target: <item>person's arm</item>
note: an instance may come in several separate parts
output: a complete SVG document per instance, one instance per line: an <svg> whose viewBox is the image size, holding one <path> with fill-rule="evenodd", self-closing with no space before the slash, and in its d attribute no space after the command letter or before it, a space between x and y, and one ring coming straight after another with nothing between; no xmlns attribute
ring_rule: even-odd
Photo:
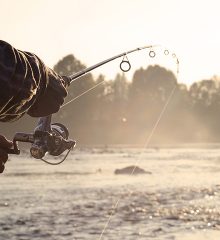
<svg viewBox="0 0 220 240"><path fill-rule="evenodd" d="M66 88L66 84L63 78L45 65L35 54L22 51L16 49L6 42L0 40L0 121L5 122L18 119L25 113L27 113L31 116L36 117L40 117L49 115L58 111L61 105L62 105L67 94Z"/></svg>

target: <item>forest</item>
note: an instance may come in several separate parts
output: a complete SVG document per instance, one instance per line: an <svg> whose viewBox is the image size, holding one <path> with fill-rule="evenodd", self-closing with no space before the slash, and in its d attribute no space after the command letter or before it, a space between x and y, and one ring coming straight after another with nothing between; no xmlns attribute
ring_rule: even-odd
<svg viewBox="0 0 220 240"><path fill-rule="evenodd" d="M220 80L216 75L211 79L206 79L196 82L189 86L183 84L178 82L174 73L167 69L158 65L152 65L144 68L137 69L134 73L131 81L127 81L125 73L118 73L113 80L105 79L105 75L100 75L96 78L90 73L71 84L66 101L73 99L95 85L105 80L104 82L86 94L61 109L53 118L53 122L60 122L67 126L71 137L77 140L80 144L95 145L99 144L103 145L114 144L144 144L154 128L166 104L168 104L158 124L152 137L151 144L169 144L192 143L214 143L220 141L220 130L219 125L220 113L219 109L220 105ZM61 75L70 75L87 67L71 53L58 61L54 68L55 71ZM11 138L16 131L32 132L36 124L36 120L27 116L14 123L1 123L1 132L5 134ZM174 87L175 91L169 102L168 100Z"/></svg>

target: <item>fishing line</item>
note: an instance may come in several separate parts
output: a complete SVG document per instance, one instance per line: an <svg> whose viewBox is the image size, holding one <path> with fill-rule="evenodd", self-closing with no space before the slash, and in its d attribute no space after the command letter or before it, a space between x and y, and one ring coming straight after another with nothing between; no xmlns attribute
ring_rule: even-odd
<svg viewBox="0 0 220 240"><path fill-rule="evenodd" d="M130 71L131 67L131 64L129 60L127 55L136 51L142 50L148 48L150 48L149 55L150 58L154 58L156 55L156 53L154 49L153 51L153 47L158 47L161 45L149 45L151 46L140 47L142 48L137 48L133 50L120 54L112 58L106 60L91 67L85 69L69 77L73 79L71 79L71 82L78 80L78 78L88 73L94 69L107 63L113 60L122 56L123 57L121 62L119 66L121 70L121 71L126 72ZM76 100L87 93L93 90L97 87L105 82L105 79L97 84L85 91L75 97L62 105L61 108L62 108L67 105ZM177 71L176 69L177 75L179 72L179 61L174 52L172 55L172 56L176 61ZM170 54L169 50L165 48L164 53L166 56Z"/></svg>
<svg viewBox="0 0 220 240"><path fill-rule="evenodd" d="M131 69L131 65L128 59L128 54L141 50L146 49L150 49L148 54L150 58L155 58L156 54L156 53L153 48L159 46L157 45L150 45L148 46L140 47L117 55L92 66L82 70L76 73L69 77L70 81L69 83L70 83L76 80L82 76L103 65L120 57L123 57L122 62L121 60L120 68L123 72L127 72ZM147 148L165 112L172 98L177 87L177 83L175 83L173 88L168 97L150 133L143 147L143 150L136 161L133 169L130 175L133 175L137 166L141 159L140 157L143 153L145 148ZM108 219L106 222L104 227L100 235L99 240L102 240L103 236L107 229L113 216L114 212L117 208L120 201L120 198L118 198L114 205L114 206ZM87 90L63 104L62 108L67 105L76 100L87 93L91 91L100 85L104 83L105 79ZM179 63L177 56L174 52L171 56L176 60L177 72L177 81L178 83ZM26 111L23 112L15 114L0 114L2 116L12 116L24 114ZM69 150L65 156L64 159L59 162L52 164L55 165L59 164L65 160L69 153L70 149ZM166 56L170 54L168 50L166 48L163 52ZM46 159L42 159L41 160L46 162L49 163ZM48 117L45 117L46 121ZM130 193L129 198L131 195Z"/></svg>
<svg viewBox="0 0 220 240"><path fill-rule="evenodd" d="M134 173L137 167L141 160L141 157L144 152L144 151L148 146L150 142L150 141L154 134L165 112L174 94L177 87L177 84L175 84L160 114L151 131L143 147L143 150L136 161L135 162L134 167L129 175L130 176L132 176ZM118 206L121 199L122 198L118 198L115 203L113 209L112 209L109 217L103 229L99 238L99 240L102 240L102 238L104 235L109 225L114 213ZM129 199L131 196L131 192L128 196Z"/></svg>
<svg viewBox="0 0 220 240"><path fill-rule="evenodd" d="M135 49L125 52L122 53L110 58L103 61L92 66L75 73L69 77L70 79L70 83L71 83L77 80L81 77L87 74L93 70L103 65L116 59L120 57L123 57L121 62L119 66L122 72L127 72L131 69L131 65L127 55L132 53L146 49L150 49L149 56L152 57L152 52L155 57L156 54L153 48L161 46L159 45L147 45L147 46L135 48ZM79 98L97 87L102 84L105 80L104 80L80 94L66 103L63 104L61 108L65 106ZM151 51L151 55L150 53Z"/></svg>
<svg viewBox="0 0 220 240"><path fill-rule="evenodd" d="M107 80L104 80L100 82L87 90L83 92L67 102L63 104L60 108L60 109L66 106L72 102L76 100L89 92L93 90L97 87L105 82ZM26 111L23 112L19 113L21 114L1 114L1 116L18 116L26 113Z"/></svg>
<svg viewBox="0 0 220 240"><path fill-rule="evenodd" d="M67 102L62 105L61 108L62 108L67 105L79 98L87 93L91 91L97 87L105 82L105 80L104 80L100 82L87 90L78 95L74 98Z"/></svg>
<svg viewBox="0 0 220 240"><path fill-rule="evenodd" d="M151 140L166 110L176 90L178 81L179 67L179 61L175 54L172 54L172 56L175 60L176 59L176 67L177 82L172 89L156 121L144 145L143 146L143 150L135 162L134 166L129 176L132 176L141 160L141 157L144 152L144 150L148 147ZM100 235L99 240L102 240L105 233L110 223L114 213L118 206L121 200L120 196L115 202L115 203L111 211L110 215L107 220ZM155 52L152 52L152 49L149 53L149 56L154 57L155 57ZM165 55L168 55L169 53L170 52L166 49L164 52ZM132 193L131 192L128 196L128 198L130 198Z"/></svg>
<svg viewBox="0 0 220 240"><path fill-rule="evenodd" d="M120 64L120 68L123 72L127 72L131 69L131 65L127 55L132 53L146 49L150 49L149 53L149 57L153 58L156 56L156 52L152 49L158 47L164 47L161 45L147 45L143 47L139 47L129 51L125 52L122 53L110 58L105 60L90 67L84 69L78 72L73 74L69 77L71 79L70 80L69 84L77 80L84 75L101 66L116 59L120 57L124 57L123 58ZM90 88L84 92L80 94L74 98L67 102L62 105L61 108L65 106L79 98L97 87L102 84L105 80L103 80L103 81ZM22 112L14 114L6 113L0 114L0 116L18 116L26 113L28 111L22 111ZM176 59L177 67L179 64L179 62L175 54L173 54L172 57ZM168 51L165 47L164 54L165 55L169 55L169 49ZM178 73L178 68L177 71Z"/></svg>
<svg viewBox="0 0 220 240"><path fill-rule="evenodd" d="M87 93L91 91L97 87L105 82L105 80L104 80L100 82L87 90L83 92L67 102L63 104L60 108L60 109L66 106L72 102L76 100ZM2 116L18 116L22 114L24 114L27 112L25 111L23 112L22 112L19 114L0 114Z"/></svg>

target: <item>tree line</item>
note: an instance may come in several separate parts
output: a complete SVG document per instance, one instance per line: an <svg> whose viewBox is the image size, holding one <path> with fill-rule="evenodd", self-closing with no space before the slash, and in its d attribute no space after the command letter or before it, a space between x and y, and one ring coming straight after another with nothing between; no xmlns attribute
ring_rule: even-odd
<svg viewBox="0 0 220 240"><path fill-rule="evenodd" d="M175 74L171 71L158 65L154 65L138 69L134 72L131 82L126 79L126 75L119 72L113 80L105 79L105 75L100 75L96 78L90 73L73 82L69 88L69 93L66 101L73 99L97 84L104 82L86 94L64 107L54 116L53 120L57 122L61 122L68 126L71 136L77 140L80 144L144 144L149 136L154 132L151 140L151 144L172 143L207 142L218 142L220 138L219 122L220 116L219 105L220 107L220 82L217 76L212 79L196 82L189 86L177 82ZM54 70L61 75L70 75L87 67L71 54L66 56L62 59L54 66ZM32 131L36 122L32 118L27 117L14 124L0 125L4 133L11 135L16 131Z"/></svg>
<svg viewBox="0 0 220 240"><path fill-rule="evenodd" d="M64 120L70 128L71 133L83 142L87 143L118 144L122 143L127 144L139 144L144 142L151 133L161 114L165 105L167 106L152 138L152 143L171 143L194 142L215 142L220 140L220 134L219 125L220 113L219 109L220 101L220 90L219 80L216 76L209 80L204 80L194 83L188 87L182 83L178 83L175 74L171 71L163 67L156 65L136 70L131 81L128 81L123 73L117 74L114 80L107 80L101 85L69 105L58 113L58 118ZM69 99L79 95L96 84L105 80L105 76L101 75L95 79L92 74L88 74L72 84L69 90ZM72 55L68 55L61 60L54 66L54 70L63 75L69 75L86 67ZM169 102L167 102L174 88L174 93Z"/></svg>

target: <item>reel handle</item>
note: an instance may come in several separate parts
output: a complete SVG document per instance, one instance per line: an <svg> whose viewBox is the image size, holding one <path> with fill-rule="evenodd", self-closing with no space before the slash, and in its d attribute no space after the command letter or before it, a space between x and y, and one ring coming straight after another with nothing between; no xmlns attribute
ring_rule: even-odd
<svg viewBox="0 0 220 240"><path fill-rule="evenodd" d="M20 153L20 149L19 151L17 142L24 142L33 143L34 141L34 139L33 134L24 133L20 132L19 132L17 133L16 133L13 139L13 147L12 149L8 149L4 148L5 151L9 154L15 154L19 155Z"/></svg>

